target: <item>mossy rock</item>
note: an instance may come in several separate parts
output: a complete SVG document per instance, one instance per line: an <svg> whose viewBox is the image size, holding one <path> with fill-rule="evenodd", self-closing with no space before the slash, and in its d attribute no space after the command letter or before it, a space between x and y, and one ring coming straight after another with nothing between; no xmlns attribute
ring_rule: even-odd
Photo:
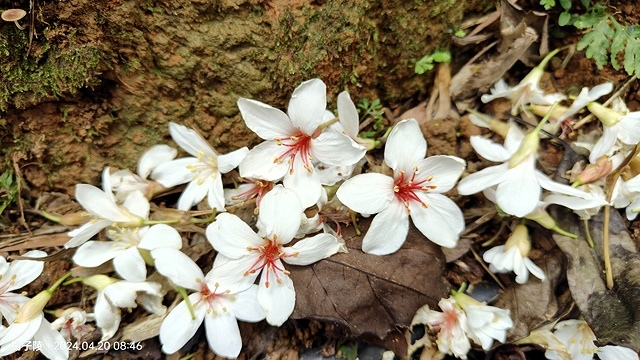
<svg viewBox="0 0 640 360"><path fill-rule="evenodd" d="M7 167L12 155L24 166L24 174L32 190L62 189L69 191L78 182L97 183L104 165L133 169L141 153L152 144L169 142L167 123L172 121L198 128L221 152L256 143L258 139L242 123L236 104L238 97L253 98L284 109L293 89L304 80L319 77L328 85L330 108L335 108L335 95L347 89L354 100L379 98L383 104L397 104L410 97L425 94L432 79L429 75L415 75L413 68L416 60L448 42L449 34L467 12L487 12L494 2L477 0L462 3L450 0L380 1L351 0L285 1L234 0L220 1L119 1L96 2L86 0L40 1L34 23L37 36L29 49L29 29L20 31L12 24L0 24L0 69L3 78L0 96L0 132L5 160L0 167Z"/></svg>

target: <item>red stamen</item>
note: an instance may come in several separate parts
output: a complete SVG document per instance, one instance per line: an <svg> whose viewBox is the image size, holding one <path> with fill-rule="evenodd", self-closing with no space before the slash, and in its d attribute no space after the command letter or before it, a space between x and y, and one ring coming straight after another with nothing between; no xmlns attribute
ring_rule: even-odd
<svg viewBox="0 0 640 360"><path fill-rule="evenodd" d="M284 153L274 159L274 163L281 163L286 157L289 164L289 173L293 175L294 169L294 162L299 154L300 160L304 163L303 167L308 171L312 173L313 169L311 162L313 159L310 155L311 136L300 134L301 135L282 138L275 138L274 140L278 145L287 147Z"/></svg>
<svg viewBox="0 0 640 360"><path fill-rule="evenodd" d="M397 199L403 203L406 209L407 214L410 214L409 205L411 201L415 201L419 203L426 209L429 205L422 201L416 193L418 191L428 191L436 189L436 185L429 184L433 179L432 175L423 180L416 181L416 176L418 172L418 168L416 167L410 179L405 179L405 171L400 171L399 175L394 182L394 191Z"/></svg>

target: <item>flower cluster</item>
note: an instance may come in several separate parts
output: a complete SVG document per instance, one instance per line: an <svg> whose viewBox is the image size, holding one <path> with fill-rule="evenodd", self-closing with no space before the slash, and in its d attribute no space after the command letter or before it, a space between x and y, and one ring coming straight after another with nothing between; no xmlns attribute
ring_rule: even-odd
<svg viewBox="0 0 640 360"><path fill-rule="evenodd" d="M94 275L67 279L71 272L31 299L14 292L39 276L44 266L41 260L16 260L10 264L0 257L0 356L9 355L33 339L62 344L88 336L97 327L104 342L118 336L122 311L140 306L163 319L158 333L164 354L180 352L203 324L208 344L216 356L237 358L243 349L239 321L282 325L294 312L297 291L289 272L290 266L307 266L347 250L339 224L355 222L356 214L375 215L362 241L362 252L383 257L401 249L412 224L430 241L445 248L455 248L466 226L462 211L447 194L456 189L461 196L482 192L505 214L521 218L506 243L484 252L483 258L493 272L516 272L516 283L526 283L530 273L544 281L545 273L528 258L532 246L525 221L571 236L558 227L545 209L549 204L559 204L577 211L591 211L609 203L596 190L577 189L607 175L640 137L633 114L623 114L594 102L612 90L610 85L583 91L570 107L558 112L557 102L566 98L563 94L545 94L538 84L548 58L514 89L501 80L483 102L504 96L513 102L513 112L538 113L547 107L543 120L529 133L514 123L502 123L477 113L472 121L505 137L502 145L481 136L472 136L471 145L482 158L499 163L462 178L467 162L453 155L427 156L427 141L416 119L401 119L384 135L384 162L378 165L366 152L380 146L381 141L359 137L359 114L347 91L337 97L337 116L327 109L326 85L319 79L307 80L294 90L286 112L255 100L239 98L238 107L246 126L265 141L250 149L245 147L220 155L199 131L171 122L167 125L172 139L187 156L179 158L180 150L164 144L153 146L140 157L137 172L106 167L102 173L102 189L89 184L77 184L74 196L84 211L74 214L44 216L67 225L82 225L69 233L70 239L64 246L75 254L71 257L76 266L95 269ZM442 313L423 306L413 320L436 332L439 351L465 359L473 342L488 351L496 340L505 343L507 330L513 326L509 311L485 305L459 291L439 303ZM570 118L585 107L603 122L603 138L593 144L582 142L591 152L593 165L582 173L575 188L552 180L536 167L542 130L550 122L564 128ZM72 307L55 311L58 319L50 323L43 312L57 287L76 282L96 290L93 310ZM620 181L612 204L627 208L629 218L640 212L640 177L630 176ZM180 234L196 224L209 224L199 229L215 252L215 257L194 262L189 251L196 241ZM174 209L155 205L152 201L167 192L181 192ZM70 351L64 346L49 346L41 352L49 358L67 359ZM171 286L179 299L168 310L164 298ZM244 219L235 209L254 206L251 219ZM113 267L113 277L99 271L109 262ZM35 250L24 255L35 259L47 255ZM560 326L554 335L563 342L564 331Z"/></svg>

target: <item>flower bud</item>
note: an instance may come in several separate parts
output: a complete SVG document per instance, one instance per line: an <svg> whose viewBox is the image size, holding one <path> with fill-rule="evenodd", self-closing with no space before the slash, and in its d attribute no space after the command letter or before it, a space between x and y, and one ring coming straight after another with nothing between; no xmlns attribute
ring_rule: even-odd
<svg viewBox="0 0 640 360"><path fill-rule="evenodd" d="M613 162L606 156L602 156L596 160L596 163L587 165L583 171L579 173L576 179L572 185L574 187L589 183L600 179L608 175L612 171L613 167Z"/></svg>
<svg viewBox="0 0 640 360"><path fill-rule="evenodd" d="M546 105L530 104L529 109L536 115L543 117L547 115L551 110L550 119L558 119L564 115L569 109L567 107L559 105L552 109L552 106Z"/></svg>
<svg viewBox="0 0 640 360"><path fill-rule="evenodd" d="M531 155L536 153L538 149L540 141L539 134L539 130L536 128L525 136L517 151L512 155L509 161L509 168L511 169L515 167Z"/></svg>
<svg viewBox="0 0 640 360"><path fill-rule="evenodd" d="M99 291L101 291L108 286L115 283L119 281L119 280L110 277L102 274L100 274L87 277L82 279L82 283L92 287Z"/></svg>
<svg viewBox="0 0 640 360"><path fill-rule="evenodd" d="M74 226L78 225L83 224L91 220L92 216L87 212L81 211L79 212L71 213L63 215L60 220L59 223L66 226Z"/></svg>
<svg viewBox="0 0 640 360"><path fill-rule="evenodd" d="M453 296L458 306L464 310L466 307L471 306L481 306L486 305L486 303L477 301L477 300L461 291L457 291Z"/></svg>
<svg viewBox="0 0 640 360"><path fill-rule="evenodd" d="M514 246L518 247L521 255L523 258L528 257L529 253L531 249L531 243L529 238L528 231L527 227L523 224L518 224L510 236L505 244L505 252Z"/></svg>
<svg viewBox="0 0 640 360"><path fill-rule="evenodd" d="M14 321L16 323L24 323L32 320L42 313L45 307L52 296L52 291L48 290L44 290L26 302L20 309Z"/></svg>
<svg viewBox="0 0 640 360"><path fill-rule="evenodd" d="M596 102L592 102L587 105L588 110L598 118L604 125L609 127L615 125L620 121L623 116L624 115L620 113L606 107Z"/></svg>

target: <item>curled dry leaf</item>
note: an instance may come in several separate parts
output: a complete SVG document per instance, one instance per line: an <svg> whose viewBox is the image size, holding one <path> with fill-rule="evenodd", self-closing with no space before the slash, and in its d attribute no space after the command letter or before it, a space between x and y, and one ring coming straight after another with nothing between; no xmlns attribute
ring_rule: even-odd
<svg viewBox="0 0 640 360"><path fill-rule="evenodd" d="M293 318L312 318L335 322L347 327L352 335L364 341L382 345L400 355L406 354L407 346L402 329L409 326L416 311L422 306L426 304L435 309L439 300L448 295L450 287L444 276L445 264L444 257L438 246L427 240L418 230L411 226L406 241L401 249L392 255L378 256L366 254L361 251L362 236L356 236L353 227L345 229L343 235L350 253L338 254L309 266L303 267L290 266L291 276L296 287L297 298ZM368 228L370 221L365 219L359 224L363 232Z"/></svg>
<svg viewBox="0 0 640 360"><path fill-rule="evenodd" d="M584 228L576 217L563 211L553 214L561 228L580 235L577 240L554 234L554 239L568 259L567 277L571 293L585 320L592 329L602 344L611 343L632 348L636 351L640 350L640 256L622 218L616 209L611 209L610 224L610 251L615 287L610 290L606 288L603 269L603 217L601 213L589 222L589 229L596 248L591 250L585 239Z"/></svg>

